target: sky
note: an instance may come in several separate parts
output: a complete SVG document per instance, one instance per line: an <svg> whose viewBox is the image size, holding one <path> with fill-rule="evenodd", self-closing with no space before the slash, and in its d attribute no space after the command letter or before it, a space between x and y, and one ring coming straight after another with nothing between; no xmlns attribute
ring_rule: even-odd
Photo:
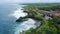
<svg viewBox="0 0 60 34"><path fill-rule="evenodd" d="M60 0L0 0L0 3L56 3L60 2Z"/></svg>

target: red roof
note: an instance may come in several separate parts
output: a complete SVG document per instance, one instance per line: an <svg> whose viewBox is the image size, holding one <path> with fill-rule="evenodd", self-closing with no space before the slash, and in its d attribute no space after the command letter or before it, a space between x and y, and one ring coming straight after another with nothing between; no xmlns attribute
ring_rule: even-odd
<svg viewBox="0 0 60 34"><path fill-rule="evenodd" d="M58 17L60 17L60 12L56 12L54 15Z"/></svg>

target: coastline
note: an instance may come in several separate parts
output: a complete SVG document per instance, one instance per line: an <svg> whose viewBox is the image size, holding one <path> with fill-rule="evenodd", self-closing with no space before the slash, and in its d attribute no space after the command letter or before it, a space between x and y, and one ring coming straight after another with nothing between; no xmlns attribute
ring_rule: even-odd
<svg viewBox="0 0 60 34"><path fill-rule="evenodd" d="M28 20L26 21L20 22L22 23L18 22L21 23L13 30L16 30L15 34L18 34L24 30L27 30L33 27L34 28L36 28L38 25L39 24L40 26L39 22L37 25L36 22L34 19L28 18ZM18 19L20 18L18 17L23 17L27 15L24 11L23 13L24 10L20 10L23 9L24 6L15 11L14 12L12 15Z"/></svg>

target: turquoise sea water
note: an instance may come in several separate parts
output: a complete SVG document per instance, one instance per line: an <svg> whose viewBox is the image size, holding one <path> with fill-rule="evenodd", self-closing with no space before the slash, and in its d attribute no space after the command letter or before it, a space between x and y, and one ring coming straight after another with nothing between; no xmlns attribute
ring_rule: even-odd
<svg viewBox="0 0 60 34"><path fill-rule="evenodd" d="M9 16L9 14L10 14L17 9L15 8L20 6L16 5L12 5L6 4L1 4L0 7L0 34L13 34L15 32L13 31L14 27L18 24L15 23L16 18L12 16Z"/></svg>
<svg viewBox="0 0 60 34"><path fill-rule="evenodd" d="M21 31L26 30L32 27L36 27L37 26L33 24L35 24L35 21L29 18L27 21L17 23L16 20L21 16L25 16L25 13L22 12L21 7L24 5L11 4L1 4L0 7L0 34L19 34L19 32L23 32Z"/></svg>

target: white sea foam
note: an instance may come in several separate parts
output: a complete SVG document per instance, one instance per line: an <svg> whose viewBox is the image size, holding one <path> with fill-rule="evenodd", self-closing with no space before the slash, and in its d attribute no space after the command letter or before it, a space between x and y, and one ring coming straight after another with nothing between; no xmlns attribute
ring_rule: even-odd
<svg viewBox="0 0 60 34"><path fill-rule="evenodd" d="M23 24L18 25L18 27L16 27L15 32L16 30L15 34L18 34L23 31L30 29L31 27L35 28L37 26L33 24L37 23L32 19L29 19L29 20L22 23Z"/></svg>
<svg viewBox="0 0 60 34"><path fill-rule="evenodd" d="M19 9L15 11L11 14L9 15L16 17L18 19L20 17L24 17L28 14L26 13L24 13L23 10L20 10L24 8L20 7Z"/></svg>

